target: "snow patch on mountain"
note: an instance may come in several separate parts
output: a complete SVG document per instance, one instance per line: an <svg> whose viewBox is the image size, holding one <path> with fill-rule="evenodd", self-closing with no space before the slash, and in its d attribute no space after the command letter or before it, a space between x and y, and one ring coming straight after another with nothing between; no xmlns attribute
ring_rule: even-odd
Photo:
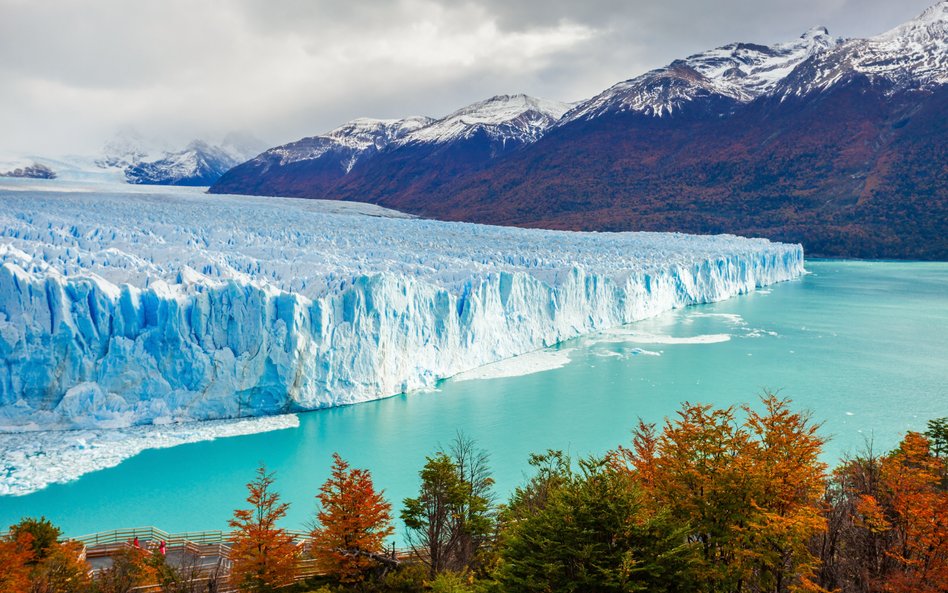
<svg viewBox="0 0 948 593"><path fill-rule="evenodd" d="M570 108L571 104L541 99L521 94L511 95L498 95L462 108L411 133L399 140L397 144L428 143L441 144L469 138L480 132L485 133L491 140L529 144L539 139Z"/></svg>
<svg viewBox="0 0 948 593"><path fill-rule="evenodd" d="M569 108L568 104L521 95L500 95L465 107L441 119L417 116L394 120L386 119L358 118L328 132L269 149L246 163L238 170L251 169L256 177L265 175L272 169L300 163L307 163L320 166L340 177L349 174L355 166L385 151L408 145L440 145L469 139L483 133L489 141L503 148L532 143L541 137Z"/></svg>
<svg viewBox="0 0 948 593"><path fill-rule="evenodd" d="M637 77L617 84L589 100L581 103L567 113L559 124L582 119L592 119L608 113L634 112L660 117L677 112L696 100L720 98L744 104L762 96L804 95L826 89L858 73L889 83L896 88L925 88L948 83L948 0L942 0L914 19L876 37L846 40L831 36L824 27L813 27L795 41L768 46L749 43L734 43L693 55Z"/></svg>
<svg viewBox="0 0 948 593"><path fill-rule="evenodd" d="M222 145L213 145L201 140L194 140L183 150L176 152L167 152L160 158L152 160L140 160L126 166L124 172L127 182L137 184L209 186L218 180L227 170L261 152L262 146L256 142L230 142L233 137L229 136Z"/></svg>
<svg viewBox="0 0 948 593"><path fill-rule="evenodd" d="M871 80L890 84L894 90L930 88L948 83L948 0L943 0L924 11L920 16L875 37L849 40L830 51L820 53L786 78L777 93L782 96L807 94L824 90L857 74L865 75Z"/></svg>
<svg viewBox="0 0 948 593"><path fill-rule="evenodd" d="M566 114L561 123L598 117L606 113L631 111L659 117L672 114L696 99L717 96L744 103L769 92L799 64L814 55L838 44L841 40L830 36L824 27L816 27L809 30L795 41L768 46L749 43L734 43L696 54L616 85L587 101L580 104Z"/></svg>
<svg viewBox="0 0 948 593"><path fill-rule="evenodd" d="M719 300L802 274L803 248L756 239L653 233L577 233L498 227L402 218L374 206L292 199L210 196L178 189L155 194L0 191L0 430L27 430L133 425L273 414L359 402L431 386L437 380L590 332L621 325L676 307Z"/></svg>
<svg viewBox="0 0 948 593"><path fill-rule="evenodd" d="M398 120L386 119L358 118L330 131L324 135L305 138L295 142L270 149L255 159L264 162L273 158L281 165L331 156L336 156L347 174L366 153L373 153L383 149L391 143L430 123L432 118L416 116Z"/></svg>
<svg viewBox="0 0 948 593"><path fill-rule="evenodd" d="M7 168L0 163L0 177L24 178L29 179L54 179L57 175L51 168L44 164L33 161Z"/></svg>

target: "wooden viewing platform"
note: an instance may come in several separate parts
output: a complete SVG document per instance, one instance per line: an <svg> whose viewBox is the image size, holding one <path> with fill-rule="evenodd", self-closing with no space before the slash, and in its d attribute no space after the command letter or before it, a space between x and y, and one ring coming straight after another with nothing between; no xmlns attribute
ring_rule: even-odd
<svg viewBox="0 0 948 593"><path fill-rule="evenodd" d="M104 531L66 539L81 543L84 547L84 554L94 573L111 567L113 557L132 546L137 537L140 548L156 553L161 542L165 542L166 554L171 562L196 568L200 580L216 579L219 593L224 593L236 590L229 582L231 563L231 546L235 533L217 530L170 533L153 526L148 526ZM310 542L310 532L287 530L300 550L300 556L297 561L296 580L302 580L322 574L315 560L308 557ZM391 558L397 562L409 561L414 555L412 550L391 548ZM142 591L151 591L155 586L146 586L135 589Z"/></svg>

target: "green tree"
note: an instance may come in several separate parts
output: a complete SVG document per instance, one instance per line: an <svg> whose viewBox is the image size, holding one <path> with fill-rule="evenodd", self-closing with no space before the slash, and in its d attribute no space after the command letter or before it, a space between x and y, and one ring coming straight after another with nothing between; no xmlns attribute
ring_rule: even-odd
<svg viewBox="0 0 948 593"><path fill-rule="evenodd" d="M692 548L686 544L686 531L669 520L668 514L651 514L643 503L643 496L630 475L605 459L580 460L578 473L571 470L566 457L556 450L543 455L533 456L531 462L538 472L526 486L517 490L503 516L500 554L502 561L496 575L503 590L529 593L554 591L596 593L638 591L670 592L695 590L690 567Z"/></svg>
<svg viewBox="0 0 948 593"><path fill-rule="evenodd" d="M456 561L459 566L467 568L479 568L482 553L492 540L496 523L494 494L493 489L494 481L490 473L488 453L477 446L474 440L458 431L450 446L448 452L454 463L459 477L467 489L466 495L457 510L462 522L459 526L460 538L456 554Z"/></svg>
<svg viewBox="0 0 948 593"><path fill-rule="evenodd" d="M945 457L948 453L948 417L929 420L927 424L928 429L924 434L929 440L932 454L938 457Z"/></svg>
<svg viewBox="0 0 948 593"><path fill-rule="evenodd" d="M493 497L493 480L489 472L487 454L476 446L475 442L459 432L448 450L441 449L432 457L426 458L426 464L420 472L421 486L418 497L404 499L401 517L407 528L407 540L417 556L429 566L431 577L445 570L459 571L478 567L480 552L493 537L496 521Z"/></svg>
<svg viewBox="0 0 948 593"><path fill-rule="evenodd" d="M12 539L17 540L24 534L30 534L33 552L33 564L37 563L46 557L49 552L58 542L61 536L61 530L44 517L38 519L32 518L24 518L9 528Z"/></svg>
<svg viewBox="0 0 948 593"><path fill-rule="evenodd" d="M460 520L460 511L469 490L459 476L455 464L445 453L440 452L426 459L426 464L420 472L421 486L418 497L405 499L401 517L407 528L407 540L418 557L428 565L432 576L449 568L454 568L453 561L461 541Z"/></svg>

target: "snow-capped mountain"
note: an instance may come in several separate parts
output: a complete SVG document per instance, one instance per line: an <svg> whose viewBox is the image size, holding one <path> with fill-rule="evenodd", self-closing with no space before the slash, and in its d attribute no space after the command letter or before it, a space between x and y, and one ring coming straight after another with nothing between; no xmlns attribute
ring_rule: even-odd
<svg viewBox="0 0 948 593"><path fill-rule="evenodd" d="M131 127L123 127L102 147L101 155L94 159L95 165L103 169L117 168L122 169L137 164L143 160L156 159L160 158L163 153L167 152L169 148L153 139L149 139Z"/></svg>
<svg viewBox="0 0 948 593"><path fill-rule="evenodd" d="M471 138L481 132L493 141L507 143L528 144L537 141L570 108L570 104L531 97L523 94L510 95L499 95L464 107L443 118L435 120L400 139L396 144L429 143L441 144Z"/></svg>
<svg viewBox="0 0 948 593"><path fill-rule="evenodd" d="M204 186L212 185L225 171L265 150L267 145L246 133L230 133L219 143L212 143L202 140L194 140L182 149L172 149L157 139L148 138L130 128L124 128L104 144L99 154L69 155L21 155L12 159L0 159L0 171L22 168L30 177L41 178L59 177L63 180L90 183L117 183Z"/></svg>
<svg viewBox="0 0 948 593"><path fill-rule="evenodd" d="M264 151L253 158L233 167L214 184L211 191L215 193L252 193L260 195L276 195L280 193L291 193L291 188L275 180L286 179L305 179L307 183L323 186L333 183L350 172L356 165L370 159L395 141L430 123L431 118L415 116L399 120L360 118L349 122L322 135L309 137Z"/></svg>
<svg viewBox="0 0 948 593"><path fill-rule="evenodd" d="M409 177L417 173L417 165L423 161L426 168L463 164L477 166L501 154L535 142L566 112L571 105L518 94L497 96L467 106L439 119L415 116L399 120L356 119L326 133L273 148L227 172L210 190L214 193L251 193L259 195L319 195L342 183L353 183L350 177Z"/></svg>
<svg viewBox="0 0 948 593"><path fill-rule="evenodd" d="M210 191L365 201L424 216L446 219L582 230L678 230L690 232L730 232L804 242L812 253L865 257L948 258L948 239L937 221L948 219L948 142L948 0L942 0L915 19L868 39L839 40L822 27L813 27L797 39L777 44L733 43L687 57L618 84L573 107L517 95L494 97L417 128L351 168L334 161L330 175L317 158L269 169L238 166Z"/></svg>
<svg viewBox="0 0 948 593"><path fill-rule="evenodd" d="M216 146L200 140L194 140L182 151L165 153L163 157L153 160L140 160L125 167L124 172L127 182L137 184L206 186L213 185L227 170L253 156L245 151L250 150L255 153L257 147L238 146L233 144Z"/></svg>
<svg viewBox="0 0 948 593"><path fill-rule="evenodd" d="M866 77L873 83L887 85L890 92L909 89L930 89L948 83L948 1L943 0L924 11L919 17L874 37L848 40L829 50L817 54L782 80L774 93L781 96L802 95L824 91L832 86L859 76Z"/></svg>
<svg viewBox="0 0 948 593"><path fill-rule="evenodd" d="M617 84L589 100L579 104L563 118L561 125L575 120L592 118L608 113L631 111L659 117L676 113L691 102L719 98L743 104L769 92L798 65L811 57L836 46L842 39L832 37L825 27L813 27L795 41L768 46L749 43L733 43L674 61L667 66Z"/></svg>
<svg viewBox="0 0 948 593"><path fill-rule="evenodd" d="M0 164L0 177L30 178L33 179L54 179L57 175L51 168L44 164L35 162L31 162L17 166L5 171L1 170L4 165Z"/></svg>
<svg viewBox="0 0 948 593"><path fill-rule="evenodd" d="M380 151L393 142L430 123L432 118L416 116L398 120L359 118L351 121L320 136L309 137L284 145L270 149L257 157L262 161L276 161L280 166L302 161L309 161L328 157L337 162L342 170L348 174L361 157Z"/></svg>

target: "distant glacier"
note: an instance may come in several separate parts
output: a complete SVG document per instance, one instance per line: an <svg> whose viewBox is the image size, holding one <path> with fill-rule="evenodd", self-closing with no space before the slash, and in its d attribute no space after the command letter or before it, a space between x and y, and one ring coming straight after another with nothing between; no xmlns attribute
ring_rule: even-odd
<svg viewBox="0 0 948 593"><path fill-rule="evenodd" d="M675 307L717 301L804 273L803 247L760 239L656 233L585 233L522 229L416 219L370 205L290 199L216 196L162 189L153 194L115 191L20 191L7 187L0 196L0 431L112 427L267 415L355 403L431 386L439 379L588 333L633 322Z"/></svg>

